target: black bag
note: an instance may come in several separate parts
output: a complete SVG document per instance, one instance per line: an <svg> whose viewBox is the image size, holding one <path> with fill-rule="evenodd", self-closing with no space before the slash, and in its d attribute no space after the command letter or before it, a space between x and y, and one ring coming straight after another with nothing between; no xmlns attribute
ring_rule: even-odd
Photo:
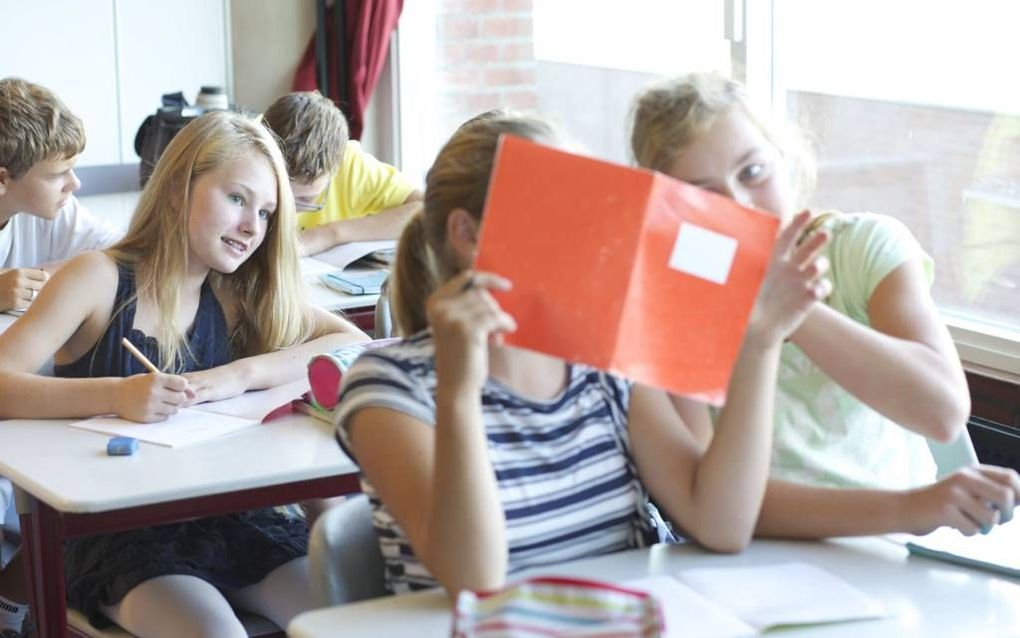
<svg viewBox="0 0 1020 638"><path fill-rule="evenodd" d="M147 117L138 130L134 142L134 149L141 159L140 168L140 184L143 188L152 173L159 158L171 139L192 120L203 112L201 108L190 107L182 92L167 93L162 96L162 107L154 114Z"/></svg>

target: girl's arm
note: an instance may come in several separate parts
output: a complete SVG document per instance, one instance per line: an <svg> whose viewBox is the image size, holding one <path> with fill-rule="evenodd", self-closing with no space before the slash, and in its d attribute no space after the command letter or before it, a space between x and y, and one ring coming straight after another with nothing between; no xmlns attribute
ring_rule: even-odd
<svg viewBox="0 0 1020 638"><path fill-rule="evenodd" d="M761 505L769 468L773 401L779 350L779 344L762 347L747 343L742 350L732 377L726 405L720 413L714 435L707 448L690 435L666 393L635 385L628 418L632 450L642 482L670 519L704 546L715 551L734 552L742 550L750 540ZM685 411L708 410L689 401Z"/></svg>
<svg viewBox="0 0 1020 638"><path fill-rule="evenodd" d="M503 587L507 569L508 553L503 507L488 453L480 402L480 390L488 373L487 344L490 334L513 329L513 321L501 311L484 288L505 287L504 281L483 273L474 273L472 290L461 290L469 274L456 277L435 292L429 303L429 320L435 339L437 384L436 395L436 424L434 429L406 415L382 408L366 408L353 415L348 429L352 449L368 479L408 537L418 559L452 596L464 589L487 590Z"/></svg>
<svg viewBox="0 0 1020 638"><path fill-rule="evenodd" d="M370 338L353 324L321 308L309 306L314 322L312 338L304 343L284 350L238 359L220 367L182 375L188 380L190 388L194 394L194 403L225 399L242 394L247 391L271 388L296 380L306 373L308 362L314 355L331 351L345 344L366 341Z"/></svg>
<svg viewBox="0 0 1020 638"><path fill-rule="evenodd" d="M706 423L705 407L671 398L665 393L638 386L633 392L628 419L632 452L643 483L671 519L706 547L719 551L740 551L751 539L764 495L769 466L775 387L781 343L798 325L815 300L828 295L828 281L822 278L828 265L817 256L829 237L821 232L796 247L796 240L809 220L807 214L799 214L780 235L729 384L729 392L710 442L705 446L706 433L690 432L681 415L686 414L692 423Z"/></svg>
<svg viewBox="0 0 1020 638"><path fill-rule="evenodd" d="M968 536L1012 517L1013 509L1020 495L1020 478L1014 470L992 466L979 465L962 469L932 485L905 491L827 488L803 485L776 480L769 481L756 532L759 536L794 538L814 538L899 533L926 534L942 526L952 526Z"/></svg>
<svg viewBox="0 0 1020 638"><path fill-rule="evenodd" d="M111 259L100 252L82 254L68 262L40 292L25 314L0 336L0 418L78 418L113 413L135 421L161 420L176 412L186 399L184 391L188 383L181 377L159 373L120 378L68 379L42 376L35 373L60 350L72 361L88 351L105 330L117 287L117 270Z"/></svg>
<svg viewBox="0 0 1020 638"><path fill-rule="evenodd" d="M969 392L957 352L948 331L942 322L927 289L921 263L913 259L898 267L879 284L869 300L868 310L871 329L820 303L815 306L800 328L793 334L792 341L831 378L860 400L890 419L915 432L942 442L954 440L965 424L970 412Z"/></svg>

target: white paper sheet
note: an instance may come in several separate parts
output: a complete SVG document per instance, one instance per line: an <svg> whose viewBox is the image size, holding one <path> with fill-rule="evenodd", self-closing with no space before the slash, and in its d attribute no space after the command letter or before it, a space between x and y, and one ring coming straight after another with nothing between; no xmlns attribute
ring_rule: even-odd
<svg viewBox="0 0 1020 638"><path fill-rule="evenodd" d="M750 567L696 568L679 572L676 577L696 591L760 631L779 626L814 624L880 618L888 613L882 604L834 575L814 565L794 562Z"/></svg>
<svg viewBox="0 0 1020 638"><path fill-rule="evenodd" d="M138 423L111 416L97 417L69 424L73 427L114 436L127 436L143 441L169 447L177 447L211 439L259 424L259 420L242 418L209 412L196 408L185 408L166 421L155 423Z"/></svg>
<svg viewBox="0 0 1020 638"><path fill-rule="evenodd" d="M287 384L266 390L249 392L233 398L194 406L198 410L222 415L226 415L260 421L272 411L293 400L298 398L309 389L309 383L306 376Z"/></svg>
<svg viewBox="0 0 1020 638"><path fill-rule="evenodd" d="M725 638L757 635L755 629L734 616L728 611L694 591L671 576L655 576L621 583L625 587L647 592L656 598L662 611L665 624L664 638Z"/></svg>

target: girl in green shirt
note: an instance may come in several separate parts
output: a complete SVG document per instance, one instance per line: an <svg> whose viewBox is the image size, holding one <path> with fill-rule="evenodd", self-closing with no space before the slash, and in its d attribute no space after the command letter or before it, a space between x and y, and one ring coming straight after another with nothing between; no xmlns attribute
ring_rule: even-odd
<svg viewBox="0 0 1020 638"><path fill-rule="evenodd" d="M826 214L816 216L813 230L824 228L832 238L825 250L834 290L826 300L818 302L783 348L777 391L771 476L757 529L759 535L810 537L897 532L926 533L947 524L969 535L1011 517L1020 482L1015 471L989 466L965 467L938 483L926 438L944 442L955 440L965 427L970 407L965 377L956 350L931 298L932 262L901 222L878 214ZM716 74L693 74L652 86L637 97L633 114L632 149L639 164L778 216L787 224L798 209L797 200L813 180L809 164L751 109L742 86ZM712 438L712 424L707 420L687 423L693 434L706 443Z"/></svg>

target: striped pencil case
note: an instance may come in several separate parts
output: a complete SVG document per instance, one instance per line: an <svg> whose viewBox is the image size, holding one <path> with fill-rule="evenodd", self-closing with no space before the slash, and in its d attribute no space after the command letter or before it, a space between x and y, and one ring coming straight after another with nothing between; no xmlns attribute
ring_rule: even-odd
<svg viewBox="0 0 1020 638"><path fill-rule="evenodd" d="M596 581L580 579L543 577L530 579L492 593L461 592L456 601L452 632L453 638L536 638L561 637L582 638L614 638L618 637L657 638L662 636L665 629L661 609L656 599L647 593Z"/></svg>

